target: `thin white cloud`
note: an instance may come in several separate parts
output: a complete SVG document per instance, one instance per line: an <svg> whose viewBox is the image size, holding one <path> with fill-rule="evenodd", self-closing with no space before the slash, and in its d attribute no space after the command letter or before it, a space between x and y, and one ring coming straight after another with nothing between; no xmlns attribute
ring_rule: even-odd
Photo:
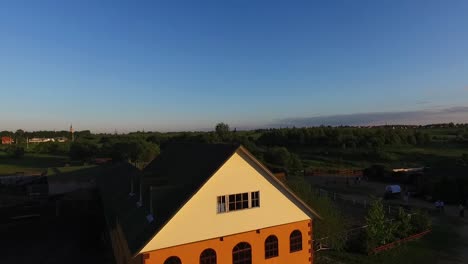
<svg viewBox="0 0 468 264"><path fill-rule="evenodd" d="M313 126L328 125L332 126L349 125L353 126L366 125L400 124L408 124L421 125L435 123L447 123L451 122L458 123L468 123L468 106L457 106L459 107L454 107L439 109L410 111L394 112L373 112L337 115L323 116L317 116L305 118L291 118L283 119L271 125L275 127L294 126L300 127L307 126Z"/></svg>

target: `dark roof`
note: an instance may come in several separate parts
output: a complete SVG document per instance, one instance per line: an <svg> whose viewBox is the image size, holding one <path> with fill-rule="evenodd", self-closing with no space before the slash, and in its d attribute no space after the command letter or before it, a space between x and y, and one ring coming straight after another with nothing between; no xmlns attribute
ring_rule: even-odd
<svg viewBox="0 0 468 264"><path fill-rule="evenodd" d="M143 176L143 184L147 186L152 186L153 212L154 212L156 225L160 227L166 223L190 198L235 152L239 145L225 144L198 144L192 143L188 144L176 143L168 146L163 150L163 154L153 161L144 169ZM145 195L149 201L149 192Z"/></svg>
<svg viewBox="0 0 468 264"><path fill-rule="evenodd" d="M120 164L114 164L107 166L102 166L102 174L97 179L101 199L107 223L109 228L114 231L119 228L121 229L129 251L133 254L139 250L141 244L151 238L155 229L154 223L149 223L146 219L148 212L147 208L137 205L139 198L139 193L137 192L130 196L130 182L133 176L137 181L142 172L130 164L126 163ZM135 184L135 190L138 191L140 189Z"/></svg>
<svg viewBox="0 0 468 264"><path fill-rule="evenodd" d="M142 172L129 164L123 164L104 166L102 176L97 178L107 222L110 229L121 228L131 254L136 255L155 234L190 198L227 160L239 146L230 144L210 144L174 143L167 146L159 157L152 161ZM150 191L152 194L154 219L151 223L147 221L146 217L150 212ZM130 196L130 183L133 179L134 185L134 195ZM137 207L141 191L143 206Z"/></svg>

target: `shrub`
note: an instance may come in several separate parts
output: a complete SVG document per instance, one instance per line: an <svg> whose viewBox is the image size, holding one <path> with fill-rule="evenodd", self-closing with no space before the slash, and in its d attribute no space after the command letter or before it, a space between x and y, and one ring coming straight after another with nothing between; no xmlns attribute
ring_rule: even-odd
<svg viewBox="0 0 468 264"><path fill-rule="evenodd" d="M372 202L366 218L367 224L368 226L366 230L366 239L367 249L370 250L376 247L392 242L394 239L394 234L395 226L391 223L388 220L385 216L383 205L380 199L379 199Z"/></svg>
<svg viewBox="0 0 468 264"><path fill-rule="evenodd" d="M410 235L412 231L411 219L411 215L407 214L404 209L400 207L396 218L394 223L395 225L395 231L394 235L398 238L404 238Z"/></svg>
<svg viewBox="0 0 468 264"><path fill-rule="evenodd" d="M282 147L273 147L275 148L271 148L265 153L264 157L266 161L272 164L283 166L287 166L291 155L287 149L288 148Z"/></svg>
<svg viewBox="0 0 468 264"><path fill-rule="evenodd" d="M69 154L71 159L78 160L86 160L91 158L95 156L98 150L98 149L97 145L89 142L84 141L86 142L73 142L70 147Z"/></svg>
<svg viewBox="0 0 468 264"><path fill-rule="evenodd" d="M25 151L23 147L22 147L11 145L5 149L5 151L7 154L9 156L13 158L19 159L23 157L25 153Z"/></svg>
<svg viewBox="0 0 468 264"><path fill-rule="evenodd" d="M412 233L419 233L427 230L431 228L432 224L431 220L427 213L420 211L418 211L412 215L411 218Z"/></svg>
<svg viewBox="0 0 468 264"><path fill-rule="evenodd" d="M305 182L304 178L297 175L288 179L288 184L291 189L309 205L317 211L323 219L323 220L318 219L314 221L314 237L317 239L327 237L327 245L338 251L342 250L345 247L346 239L343 235L345 228L343 218L339 211L334 206L331 200L326 196L320 196L310 188L309 184Z"/></svg>

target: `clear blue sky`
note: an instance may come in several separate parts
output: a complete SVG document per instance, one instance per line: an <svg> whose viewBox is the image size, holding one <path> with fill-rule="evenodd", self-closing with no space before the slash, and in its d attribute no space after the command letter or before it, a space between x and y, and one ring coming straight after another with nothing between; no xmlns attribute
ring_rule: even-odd
<svg viewBox="0 0 468 264"><path fill-rule="evenodd" d="M308 125L327 122L328 118L347 124L347 117L377 115L377 120L370 121L364 118L356 123L468 121L468 1L457 0L347 1L184 1L27 1L0 1L0 129L67 129L72 122L77 130L88 129L98 131L161 130L193 130L211 128L222 120L233 127L247 128L289 124ZM395 112L413 113L394 117L387 116Z"/></svg>

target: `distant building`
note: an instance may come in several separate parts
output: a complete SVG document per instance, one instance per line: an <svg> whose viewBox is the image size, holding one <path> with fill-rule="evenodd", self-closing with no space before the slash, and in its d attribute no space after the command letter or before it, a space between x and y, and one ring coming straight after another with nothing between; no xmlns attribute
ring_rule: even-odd
<svg viewBox="0 0 468 264"><path fill-rule="evenodd" d="M8 136L2 136L1 139L3 145L13 144L14 142L13 138Z"/></svg>
<svg viewBox="0 0 468 264"><path fill-rule="evenodd" d="M223 144L174 144L166 147L160 156L148 165L142 173L129 165L114 165L113 169L99 177L98 181L115 258L117 264L131 263L158 264L202 263L238 264L285 263L298 264L313 263L312 235L314 219L321 218L308 205L301 200L280 181L261 163L243 147Z"/></svg>
<svg viewBox="0 0 468 264"><path fill-rule="evenodd" d="M64 143L68 141L68 138L64 137L59 137L55 138L32 138L28 139L28 143L42 143L53 142Z"/></svg>
<svg viewBox="0 0 468 264"><path fill-rule="evenodd" d="M32 139L28 139L28 143L42 143L51 142L55 142L55 139L53 138L30 138Z"/></svg>
<svg viewBox="0 0 468 264"><path fill-rule="evenodd" d="M54 139L56 140L54 141L58 142L63 143L68 141L68 138L64 137L59 137Z"/></svg>

